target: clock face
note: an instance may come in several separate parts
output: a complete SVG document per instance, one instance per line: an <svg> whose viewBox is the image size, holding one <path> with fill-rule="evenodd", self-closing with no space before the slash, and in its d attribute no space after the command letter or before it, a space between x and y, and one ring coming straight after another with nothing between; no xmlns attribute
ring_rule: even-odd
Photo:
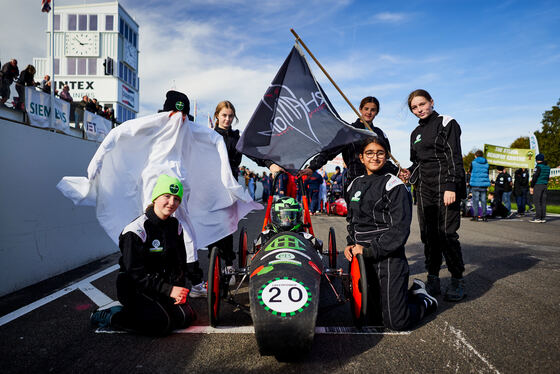
<svg viewBox="0 0 560 374"><path fill-rule="evenodd" d="M98 56L99 52L99 33L66 33L65 38L65 54L68 56Z"/></svg>

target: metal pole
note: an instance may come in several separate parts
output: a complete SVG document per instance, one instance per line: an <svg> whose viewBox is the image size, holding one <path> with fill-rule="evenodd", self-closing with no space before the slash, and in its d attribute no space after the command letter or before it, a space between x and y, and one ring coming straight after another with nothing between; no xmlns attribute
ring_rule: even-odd
<svg viewBox="0 0 560 374"><path fill-rule="evenodd" d="M50 123L51 129L55 129L54 122L55 124L55 92L56 86L55 82L54 61L54 26L55 0L51 0L51 31L50 29L51 34L51 79L51 102Z"/></svg>
<svg viewBox="0 0 560 374"><path fill-rule="evenodd" d="M373 132L373 129L371 127L358 111L352 104L346 96L319 62L308 48L303 41L295 31L292 27L290 30L295 37L297 42L300 43L311 57L323 72L338 91L355 113L360 119L363 124L371 131ZM395 159L391 153L387 150L390 157L400 169L400 163Z"/></svg>

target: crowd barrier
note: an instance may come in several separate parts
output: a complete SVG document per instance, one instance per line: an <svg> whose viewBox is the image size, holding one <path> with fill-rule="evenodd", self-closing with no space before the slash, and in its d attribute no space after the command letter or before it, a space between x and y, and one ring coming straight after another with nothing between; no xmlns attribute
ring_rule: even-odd
<svg viewBox="0 0 560 374"><path fill-rule="evenodd" d="M37 90L33 87L26 87L25 102L25 108L28 122L31 126L50 129L74 136L78 133L85 139L95 141L100 143L113 127L112 122L103 117L96 114L78 109L72 110L72 106L70 103L58 98L54 97L54 123L51 123L51 113L52 109L51 100L51 95ZM83 123L82 129L82 133L74 131L80 129L79 123Z"/></svg>

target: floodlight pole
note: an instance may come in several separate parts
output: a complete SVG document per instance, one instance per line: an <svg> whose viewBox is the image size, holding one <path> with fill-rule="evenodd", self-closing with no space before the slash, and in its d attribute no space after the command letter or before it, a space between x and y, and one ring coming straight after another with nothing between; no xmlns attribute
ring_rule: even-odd
<svg viewBox="0 0 560 374"><path fill-rule="evenodd" d="M362 122L369 130L373 132L372 128L369 124L357 110L342 91L323 67L320 63L314 56L293 28L289 29L296 38L296 42L300 43L310 56L323 72L345 100ZM390 157L400 169L400 163L392 156L391 152L387 151Z"/></svg>

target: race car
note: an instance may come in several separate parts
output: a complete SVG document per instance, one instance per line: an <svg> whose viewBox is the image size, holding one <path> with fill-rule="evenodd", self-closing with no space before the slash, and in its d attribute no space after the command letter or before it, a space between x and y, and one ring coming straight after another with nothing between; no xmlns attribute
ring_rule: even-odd
<svg viewBox="0 0 560 374"><path fill-rule="evenodd" d="M302 202L303 206L291 197L283 197L276 199L269 197L266 214L261 233L253 242L252 248L249 252L246 228L241 228L238 253L239 268L234 275L242 280L234 289L230 290L229 282L231 275L225 273L225 266L216 247L211 250L208 277L208 300L209 318L211 326L216 327L219 323L220 302L224 300L244 310L235 298L242 283L248 279L249 287L249 310L253 323L258 347L261 355L272 355L281 360L289 360L298 358L310 351L313 343L321 289L321 279L326 280L336 297L336 302L340 304L350 301L353 319L356 325L360 327L365 324L367 312L367 281L365 277L365 265L361 255L355 256L347 271L337 267L337 254L335 232L334 228L330 227L327 248L327 264L323 263L323 242L314 236L307 201L304 193ZM338 290L332 281L336 277L342 278L342 291ZM248 254L252 254L252 259L248 260Z"/></svg>

